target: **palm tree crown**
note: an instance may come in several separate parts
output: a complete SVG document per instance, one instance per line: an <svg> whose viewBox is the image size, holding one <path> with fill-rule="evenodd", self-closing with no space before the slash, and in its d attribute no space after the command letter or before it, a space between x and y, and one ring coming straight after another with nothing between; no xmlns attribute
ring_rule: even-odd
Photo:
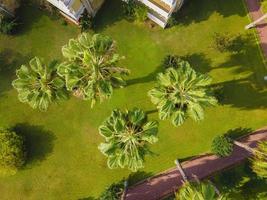
<svg viewBox="0 0 267 200"><path fill-rule="evenodd" d="M258 144L258 148L255 152L254 156L252 160L252 168L255 173L260 177L265 178L267 179L267 146L267 141L266 141Z"/></svg>
<svg viewBox="0 0 267 200"><path fill-rule="evenodd" d="M204 183L199 183L195 184L187 183L176 193L176 200L225 200L225 197L217 195L215 189L209 182L206 183L202 182Z"/></svg>
<svg viewBox="0 0 267 200"><path fill-rule="evenodd" d="M129 111L123 112L120 110L114 110L109 118L99 127L99 131L101 135L105 138L105 143L102 143L98 146L101 152L109 158L107 163L110 168L124 167L127 166L130 170L135 171L139 168L143 167L144 158L146 154L151 153L149 150L148 145L157 142L158 123L155 121L148 121L144 112L139 109L135 108Z"/></svg>
<svg viewBox="0 0 267 200"><path fill-rule="evenodd" d="M56 100L63 99L67 98L67 93L66 93L64 81L57 75L56 70L55 63L50 64L52 65L47 66L37 57L36 57L29 61L29 66L23 65L16 71L17 79L13 81L12 85L18 92L18 97L20 101L24 103L28 103L33 109L38 108L42 111L46 111L51 103Z"/></svg>
<svg viewBox="0 0 267 200"><path fill-rule="evenodd" d="M69 91L76 91L76 95L78 95L86 100L91 100L91 106L93 107L98 98L102 101L103 100L108 98L112 95L113 91L113 87L120 87L125 85L125 81L122 79L121 75L125 75L129 73L128 69L117 67L118 62L123 58L115 53L115 42L109 37L98 34L92 36L88 34L84 33L77 39L71 39L68 44L63 47L62 50L63 56L69 61L60 64L58 68L58 72L61 76L65 78L66 86Z"/></svg>
<svg viewBox="0 0 267 200"><path fill-rule="evenodd" d="M175 126L179 126L184 123L185 119L189 116L196 121L204 119L203 107L210 105L216 105L217 101L211 94L211 93L207 87L211 82L212 80L209 76L197 73L190 67L189 63L185 61L181 61L176 68L169 68L163 73L159 73L157 79L157 86L151 90L148 93L151 98L151 101L156 104L159 111L159 118L163 120L170 119Z"/></svg>

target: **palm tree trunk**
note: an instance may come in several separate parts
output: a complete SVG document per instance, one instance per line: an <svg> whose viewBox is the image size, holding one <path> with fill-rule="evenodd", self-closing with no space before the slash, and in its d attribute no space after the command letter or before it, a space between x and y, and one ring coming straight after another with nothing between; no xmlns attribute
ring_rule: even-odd
<svg viewBox="0 0 267 200"><path fill-rule="evenodd" d="M178 159L176 159L175 162L176 166L178 170L182 176L183 180L186 182L188 182L188 179L186 175L185 174L184 170L183 170L181 165Z"/></svg>
<svg viewBox="0 0 267 200"><path fill-rule="evenodd" d="M128 181L126 179L124 182L124 190L121 196L121 200L125 200L127 189L128 185Z"/></svg>
<svg viewBox="0 0 267 200"><path fill-rule="evenodd" d="M213 187L215 191L218 196L222 196L221 195L219 190L214 183L210 180L209 181L210 183Z"/></svg>

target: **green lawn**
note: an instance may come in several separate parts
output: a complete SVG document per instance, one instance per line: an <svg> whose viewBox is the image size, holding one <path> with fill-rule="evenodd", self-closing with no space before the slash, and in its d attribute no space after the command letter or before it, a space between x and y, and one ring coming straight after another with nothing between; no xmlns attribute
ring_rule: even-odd
<svg viewBox="0 0 267 200"><path fill-rule="evenodd" d="M26 5L21 9L22 27L19 33L15 36L9 37L0 35L0 126L16 126L17 130L26 135L30 147L29 161L26 167L14 176L10 177L0 178L0 189L1 199L76 199L96 196L102 191L104 187L129 175L130 171L121 169L113 170L108 169L106 165L106 158L98 151L97 146L102 140L97 131L97 127L110 113L113 108L130 108L137 106L149 112L149 118L157 119L154 107L147 96L147 91L153 86L156 73L162 70L160 63L166 54L176 54L187 58L197 71L208 73L213 77L214 83L223 87L224 94L223 105L207 109L204 122L198 123L189 120L181 127L175 128L167 121L160 122L159 142L151 148L157 154L153 157L148 157L143 172L137 175L141 176L156 173L174 166L173 160L177 158L185 158L209 151L211 141L214 136L238 128L256 129L266 125L267 117L267 91L262 77L267 73L252 29L246 34L244 28L249 21L242 0L229 1L221 0L192 0L188 2L178 16L179 24L175 27L163 30L158 27L151 29L146 26L126 21L122 18L119 0L108 0L97 17L96 26L96 32L102 33L112 36L117 42L119 52L127 58L121 64L130 68L131 74L128 79L129 86L116 91L111 100L98 105L94 109L90 109L90 103L73 98L65 102L54 105L45 113L39 112L18 101L17 94L10 85L14 77L15 69L35 55L42 57L48 62L61 59L61 48L70 38L77 37L79 30L72 25L64 26L60 20L43 13L36 7L32 5ZM242 44L242 51L237 53L220 53L212 48L212 39L214 32L227 32L251 36ZM263 186L261 182L257 182L254 187ZM239 196L245 198L242 192L238 192Z"/></svg>

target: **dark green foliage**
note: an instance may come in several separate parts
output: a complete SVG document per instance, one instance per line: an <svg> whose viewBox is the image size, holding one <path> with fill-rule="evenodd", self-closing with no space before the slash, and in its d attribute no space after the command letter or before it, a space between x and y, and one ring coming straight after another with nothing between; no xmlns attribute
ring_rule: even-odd
<svg viewBox="0 0 267 200"><path fill-rule="evenodd" d="M175 17L173 16L171 16L168 20L167 26L169 27L173 27L173 26L177 25L178 22L177 21Z"/></svg>
<svg viewBox="0 0 267 200"><path fill-rule="evenodd" d="M23 138L15 133L14 131L11 131L7 129L2 129L1 127L0 132L0 168L10 170L16 170L23 166L25 162L26 157L26 153Z"/></svg>
<svg viewBox="0 0 267 200"><path fill-rule="evenodd" d="M218 156L223 157L229 156L232 152L233 150L233 144L232 140L228 137L224 135L220 135L215 137L212 142L212 152Z"/></svg>
<svg viewBox="0 0 267 200"><path fill-rule="evenodd" d="M133 19L134 17L134 10L136 6L136 4L134 0L130 0L126 1L122 1L123 5L123 12L125 16L129 19Z"/></svg>
<svg viewBox="0 0 267 200"><path fill-rule="evenodd" d="M124 186L123 181L119 181L121 182L111 184L108 188L107 186L106 188L101 194L99 198L99 200L120 200L124 190Z"/></svg>
<svg viewBox="0 0 267 200"><path fill-rule="evenodd" d="M163 63L163 67L167 69L168 68L177 68L179 64L182 60L179 56L175 55L168 55L164 58Z"/></svg>
<svg viewBox="0 0 267 200"><path fill-rule="evenodd" d="M219 51L221 52L225 52L226 51L232 46L233 42L233 36L228 33L219 33L215 32L213 38L214 36L214 41L213 48L214 48Z"/></svg>
<svg viewBox="0 0 267 200"><path fill-rule="evenodd" d="M93 19L91 15L90 16L86 10L82 15L79 21L79 24L81 28L82 33L83 32L87 30L92 28L93 26Z"/></svg>
<svg viewBox="0 0 267 200"><path fill-rule="evenodd" d="M140 22L144 22L147 18L148 9L145 5L141 4L136 4L136 6L134 8L134 16L136 21Z"/></svg>
<svg viewBox="0 0 267 200"><path fill-rule="evenodd" d="M15 32L16 28L18 25L18 24L15 19L10 18L6 17L0 15L0 33L7 34L11 34Z"/></svg>

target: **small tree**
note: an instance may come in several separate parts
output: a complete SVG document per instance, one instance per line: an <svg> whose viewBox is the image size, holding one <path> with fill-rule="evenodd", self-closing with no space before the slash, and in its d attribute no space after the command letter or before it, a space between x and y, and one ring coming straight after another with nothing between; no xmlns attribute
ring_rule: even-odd
<svg viewBox="0 0 267 200"><path fill-rule="evenodd" d="M28 103L34 109L38 108L42 111L46 111L51 103L57 100L63 99L67 99L67 94L65 88L64 81L57 75L56 71L56 67L55 62L47 66L37 57L36 57L29 61L29 66L23 65L16 71L17 79L12 82L13 87L18 91L18 97L20 101L24 103Z"/></svg>
<svg viewBox="0 0 267 200"><path fill-rule="evenodd" d="M148 12L148 8L145 5L141 4L136 4L136 6L134 8L134 12L135 20L138 22L145 22L148 17L147 16Z"/></svg>
<svg viewBox="0 0 267 200"><path fill-rule="evenodd" d="M170 119L175 126L179 126L183 124L185 120L189 117L196 121L202 120L204 117L204 107L206 106L217 105L217 100L212 94L208 87L212 80L209 76L197 73L190 66L188 62L183 61L178 64L177 68L169 68L163 73L159 73L157 79L157 86L148 92L148 94L151 98L152 103L156 104L159 111L159 117L161 120Z"/></svg>
<svg viewBox="0 0 267 200"><path fill-rule="evenodd" d="M266 141L258 144L258 147L256 152L255 153L253 158L252 159L252 168L255 173L260 177L265 178L267 179L267 141Z"/></svg>
<svg viewBox="0 0 267 200"><path fill-rule="evenodd" d="M24 143L24 141L22 137L18 135L13 131L1 128L0 131L0 174L12 173L13 174L20 168L24 165L26 158L26 153Z"/></svg>
<svg viewBox="0 0 267 200"><path fill-rule="evenodd" d="M116 53L115 42L110 37L98 34L92 35L84 33L77 39L71 39L68 45L65 45L62 49L63 56L68 60L58 66L58 72L65 80L66 86L68 90L74 92L75 95L85 100L91 100L91 107L93 107L98 99L102 103L102 101L111 97L112 96L114 87L123 87L126 83L121 76L128 75L129 71L128 69L122 68L117 66L122 57Z"/></svg>
<svg viewBox="0 0 267 200"><path fill-rule="evenodd" d="M135 108L129 111L123 112L120 110L114 110L109 118L106 119L103 124L99 127L99 131L101 135L105 138L105 143L101 143L99 146L100 151L109 158L107 162L109 168L115 168L119 167L123 168L127 166L130 170L135 171L143 166L145 155L152 153L149 151L148 144L152 144L157 142L158 125L157 121L148 121L145 113L141 109Z"/></svg>
<svg viewBox="0 0 267 200"><path fill-rule="evenodd" d="M111 184L110 186L106 187L104 191L101 194L99 198L99 200L120 200L124 190L124 185L123 181L119 181L121 182Z"/></svg>
<svg viewBox="0 0 267 200"><path fill-rule="evenodd" d="M198 182L194 184L190 183L186 183L176 194L176 200L226 200L226 198L224 196L216 194L216 190L214 186L209 182Z"/></svg>
<svg viewBox="0 0 267 200"><path fill-rule="evenodd" d="M219 135L214 138L212 142L212 152L217 155L221 157L225 157L230 155L232 153L233 149L233 141L228 137L224 135Z"/></svg>

